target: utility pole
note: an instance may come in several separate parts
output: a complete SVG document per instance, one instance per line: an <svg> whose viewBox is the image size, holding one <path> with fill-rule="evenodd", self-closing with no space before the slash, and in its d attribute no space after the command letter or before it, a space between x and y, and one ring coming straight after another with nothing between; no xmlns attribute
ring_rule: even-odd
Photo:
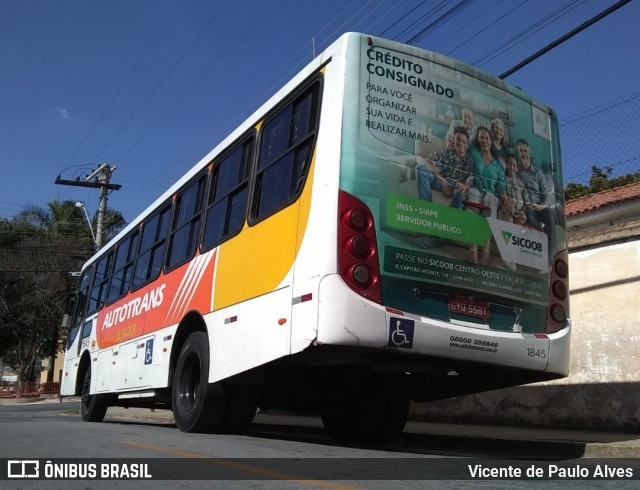
<svg viewBox="0 0 640 490"><path fill-rule="evenodd" d="M82 182L79 178L76 180L67 180L61 179L59 175L55 180L55 184L94 188L100 188L101 192L98 212L96 236L96 244L99 249L103 243L104 218L106 214L108 195L108 190L119 190L122 185L109 183L112 174L117 168L115 165L111 166L109 164L103 163L94 171L90 174Z"/></svg>

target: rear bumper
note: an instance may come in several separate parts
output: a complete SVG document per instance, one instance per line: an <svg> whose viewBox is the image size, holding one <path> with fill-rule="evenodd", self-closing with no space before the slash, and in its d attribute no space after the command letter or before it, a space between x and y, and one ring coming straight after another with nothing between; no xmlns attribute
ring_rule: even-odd
<svg viewBox="0 0 640 490"><path fill-rule="evenodd" d="M327 276L321 280L319 291L319 315L317 340L318 344L371 348L413 356L423 356L484 363L501 366L551 373L563 376L568 375L569 363L570 327L553 334L530 334L499 331L462 326L386 308L363 298L346 286L338 274Z"/></svg>

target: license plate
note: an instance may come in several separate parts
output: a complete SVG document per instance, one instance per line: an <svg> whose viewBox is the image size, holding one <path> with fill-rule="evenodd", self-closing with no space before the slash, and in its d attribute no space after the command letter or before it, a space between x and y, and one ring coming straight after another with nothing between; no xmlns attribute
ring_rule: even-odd
<svg viewBox="0 0 640 490"><path fill-rule="evenodd" d="M450 313L453 313L468 316L479 318L484 320L488 320L490 316L490 310L488 302L462 296L451 296L449 299L448 308Z"/></svg>

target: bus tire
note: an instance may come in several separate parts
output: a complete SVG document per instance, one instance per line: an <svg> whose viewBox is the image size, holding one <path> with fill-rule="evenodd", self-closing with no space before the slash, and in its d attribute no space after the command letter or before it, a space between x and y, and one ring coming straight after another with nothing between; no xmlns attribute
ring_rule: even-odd
<svg viewBox="0 0 640 490"><path fill-rule="evenodd" d="M379 396L363 397L345 395L329 402L322 411L322 420L326 431L335 441L377 444L388 444L396 440L403 432L409 409L409 400L403 398L387 397Z"/></svg>
<svg viewBox="0 0 640 490"><path fill-rule="evenodd" d="M90 395L91 375L91 368L89 367L85 374L81 394L81 399L80 412L83 421L92 422L101 422L104 418L109 405L110 396L103 394L98 394Z"/></svg>
<svg viewBox="0 0 640 490"><path fill-rule="evenodd" d="M259 399L260 387L255 385L236 383L230 383L224 386L227 397L227 405L225 414L219 428L215 432L230 434L239 434L244 433L253 421L256 413Z"/></svg>
<svg viewBox="0 0 640 490"><path fill-rule="evenodd" d="M183 345L179 354L173 377L172 388L172 409L176 425L182 432L210 432L220 424L226 407L226 400L221 383L208 383L210 361L207 335L203 332L192 332Z"/></svg>

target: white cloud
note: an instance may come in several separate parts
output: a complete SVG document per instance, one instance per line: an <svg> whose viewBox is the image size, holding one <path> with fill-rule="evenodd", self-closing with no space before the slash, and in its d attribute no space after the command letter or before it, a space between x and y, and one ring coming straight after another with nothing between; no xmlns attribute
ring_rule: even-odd
<svg viewBox="0 0 640 490"><path fill-rule="evenodd" d="M61 119L66 120L70 119L69 109L63 107L62 108L58 108L58 112L60 116Z"/></svg>

